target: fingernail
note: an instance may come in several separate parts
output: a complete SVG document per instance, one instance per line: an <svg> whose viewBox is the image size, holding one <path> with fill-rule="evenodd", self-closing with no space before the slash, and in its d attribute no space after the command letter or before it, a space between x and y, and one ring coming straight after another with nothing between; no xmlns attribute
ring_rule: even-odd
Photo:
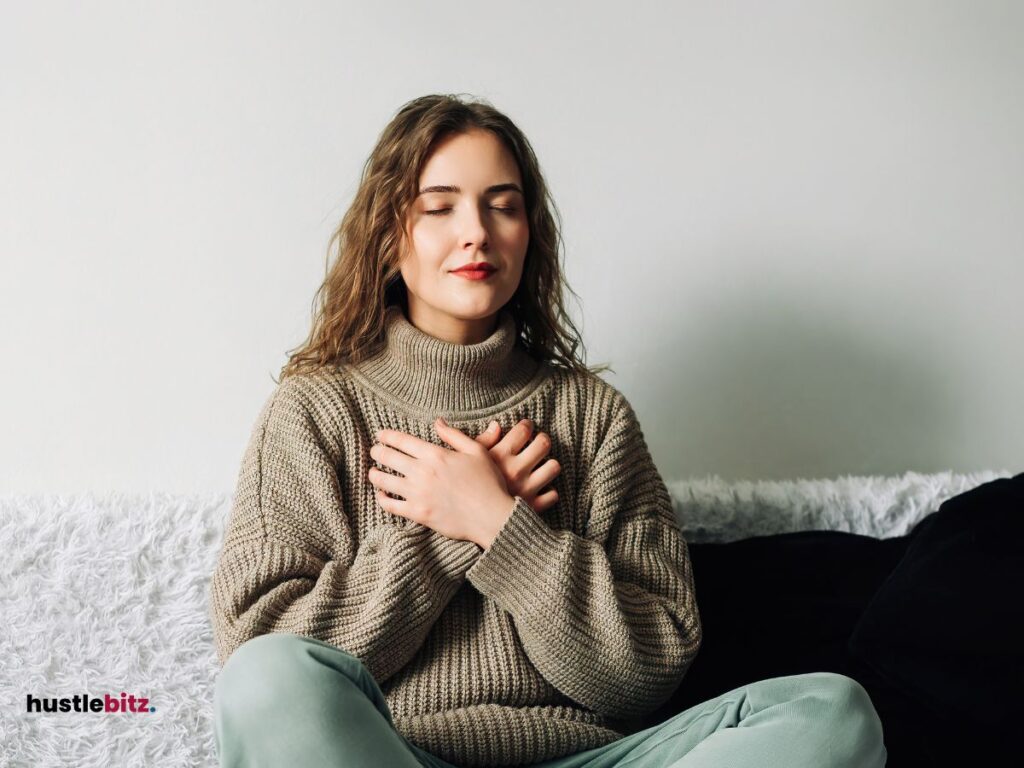
<svg viewBox="0 0 1024 768"><path fill-rule="evenodd" d="M487 429L492 430L498 426L498 423L495 421L491 421Z"/></svg>

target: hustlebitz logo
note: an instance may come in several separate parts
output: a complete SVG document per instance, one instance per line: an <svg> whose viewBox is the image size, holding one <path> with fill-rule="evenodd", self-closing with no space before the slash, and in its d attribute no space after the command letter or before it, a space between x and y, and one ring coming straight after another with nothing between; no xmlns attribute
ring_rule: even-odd
<svg viewBox="0 0 1024 768"><path fill-rule="evenodd" d="M46 697L40 698L27 693L27 712L46 713L82 712L87 713L146 714L155 712L156 708L150 704L149 698L121 692L119 698L106 693L101 697L95 697L88 694L77 694L69 698Z"/></svg>

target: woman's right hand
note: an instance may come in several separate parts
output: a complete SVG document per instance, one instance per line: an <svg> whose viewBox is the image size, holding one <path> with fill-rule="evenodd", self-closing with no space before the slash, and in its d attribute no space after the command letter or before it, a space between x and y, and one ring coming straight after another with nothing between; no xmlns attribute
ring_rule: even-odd
<svg viewBox="0 0 1024 768"><path fill-rule="evenodd" d="M559 498L555 489L540 493L543 488L554 480L561 471L561 467L555 458L538 465L551 449L551 439L542 432L537 434L529 445L524 448L532 435L533 425L532 420L524 419L511 428L502 439L500 425L493 421L488 428L475 439L488 448L491 457L503 474L510 494L524 499L534 511L541 512L555 504Z"/></svg>

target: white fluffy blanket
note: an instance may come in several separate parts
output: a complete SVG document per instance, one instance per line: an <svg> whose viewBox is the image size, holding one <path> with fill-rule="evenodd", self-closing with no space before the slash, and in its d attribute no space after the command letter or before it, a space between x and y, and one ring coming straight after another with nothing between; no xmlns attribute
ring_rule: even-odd
<svg viewBox="0 0 1024 768"><path fill-rule="evenodd" d="M212 711L216 661L206 610L206 587L216 559L231 495L183 496L154 493L146 495L0 496L0 704L0 766L216 766ZM684 532L690 542L719 541L794 530L833 529L884 537L901 535L948 497L1010 472L989 471L970 474L906 474L901 477L845 477L833 480L727 483L716 477L669 482ZM26 712L27 698L120 697L122 692L147 699L155 711L143 714L62 712L37 714Z"/></svg>

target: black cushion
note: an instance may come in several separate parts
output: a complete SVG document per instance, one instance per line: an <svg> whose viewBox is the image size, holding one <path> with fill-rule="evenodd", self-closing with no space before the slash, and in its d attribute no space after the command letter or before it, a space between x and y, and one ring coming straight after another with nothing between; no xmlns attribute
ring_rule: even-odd
<svg viewBox="0 0 1024 768"><path fill-rule="evenodd" d="M1024 687L1024 474L985 483L948 500L915 527L905 555L871 600L849 638L849 668L855 675L871 676L878 689L909 702L908 709L916 709L938 765L1015 756L1024 765L1024 745L1010 743Z"/></svg>
<svg viewBox="0 0 1024 768"><path fill-rule="evenodd" d="M882 539L834 531L807 531L749 538L733 542L689 544L689 548L704 639L700 651L672 698L649 719L655 722L741 685L766 678L815 671L838 671L844 662L847 640L868 602L899 560L907 547L907 537Z"/></svg>
<svg viewBox="0 0 1024 768"><path fill-rule="evenodd" d="M978 486L943 503L905 536L883 539L834 531L814 531L755 537L733 542L689 544L704 638L700 652L671 699L642 722L645 727L741 685L771 677L817 671L834 671L854 677L867 689L883 723L890 766L952 765L967 758L1021 754L1004 731L993 734L993 726L1005 728L1016 709L1010 696L1020 690L1022 650L1021 613L1024 608L1024 564L1021 560L1024 514L1024 478L1023 474Z"/></svg>

